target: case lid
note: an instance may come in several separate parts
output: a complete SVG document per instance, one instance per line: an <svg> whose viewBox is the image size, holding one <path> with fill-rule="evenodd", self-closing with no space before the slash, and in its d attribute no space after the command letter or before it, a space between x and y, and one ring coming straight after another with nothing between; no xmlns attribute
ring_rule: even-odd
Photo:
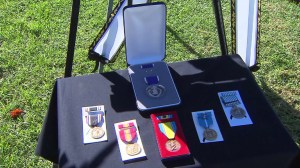
<svg viewBox="0 0 300 168"><path fill-rule="evenodd" d="M125 34L126 54L127 61L128 65L143 64L157 61L161 61L165 58L166 34L166 5L163 3L153 3L149 4L146 4L129 6L124 8L124 30Z"/></svg>

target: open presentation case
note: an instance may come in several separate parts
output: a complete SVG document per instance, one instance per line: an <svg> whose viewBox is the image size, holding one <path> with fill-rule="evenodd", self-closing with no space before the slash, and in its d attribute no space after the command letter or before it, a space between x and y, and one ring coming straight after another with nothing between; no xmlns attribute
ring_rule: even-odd
<svg viewBox="0 0 300 168"><path fill-rule="evenodd" d="M150 3L148 4L133 5L124 8L123 14L124 18L124 26L126 50L126 57L128 66L128 70L136 99L137 106L139 110L143 111L172 106L180 104L181 101L167 64L162 60L165 58L166 44L166 5L163 3Z"/></svg>

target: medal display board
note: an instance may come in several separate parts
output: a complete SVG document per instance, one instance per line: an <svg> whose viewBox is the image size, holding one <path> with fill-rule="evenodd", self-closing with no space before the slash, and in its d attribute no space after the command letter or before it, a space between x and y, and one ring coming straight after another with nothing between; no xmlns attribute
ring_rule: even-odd
<svg viewBox="0 0 300 168"><path fill-rule="evenodd" d="M169 159L174 159L180 157L185 157L190 155L190 152L185 139L181 125L176 112L172 111L173 112L167 112L151 114L151 118L153 125L160 154L162 160Z"/></svg>
<svg viewBox="0 0 300 168"><path fill-rule="evenodd" d="M164 3L150 3L152 4L133 5L124 8L124 28L126 39L125 41L126 45L126 55L128 66L129 64L128 70L131 81L136 99L136 103L139 110L143 111L178 105L181 101L167 64L162 61L165 57L166 23L166 7Z"/></svg>
<svg viewBox="0 0 300 168"><path fill-rule="evenodd" d="M194 123L198 136L200 143L204 143L217 142L223 141L223 137L220 130L214 114L214 111L212 110L206 110L204 111L192 112L192 115Z"/></svg>
<svg viewBox="0 0 300 168"><path fill-rule="evenodd" d="M231 126L237 126L253 124L251 119L246 109L239 93L239 91L235 90L233 91L231 91L219 92L218 95L223 108L225 114L230 125Z"/></svg>
<svg viewBox="0 0 300 168"><path fill-rule="evenodd" d="M83 134L83 143L85 144L99 142L103 141L107 141L107 137L106 122L104 105L98 105L100 106L96 106L82 107L82 114Z"/></svg>
<svg viewBox="0 0 300 168"><path fill-rule="evenodd" d="M127 121L116 123L114 125L118 141L120 153L121 153L122 161L126 162L127 161L144 158L146 155L143 146L140 136L136 121L137 120L131 120Z"/></svg>

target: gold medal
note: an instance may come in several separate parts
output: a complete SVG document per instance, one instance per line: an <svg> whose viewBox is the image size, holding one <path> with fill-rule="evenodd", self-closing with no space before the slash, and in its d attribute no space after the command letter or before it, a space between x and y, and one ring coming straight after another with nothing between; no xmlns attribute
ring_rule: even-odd
<svg viewBox="0 0 300 168"><path fill-rule="evenodd" d="M104 136L105 132L104 131L101 127L94 127L93 129L92 127L91 133L91 137L94 139L98 139Z"/></svg>
<svg viewBox="0 0 300 168"><path fill-rule="evenodd" d="M230 112L231 116L238 119L241 119L247 116L245 116L246 113L244 109L240 107L236 106L233 106Z"/></svg>
<svg viewBox="0 0 300 168"><path fill-rule="evenodd" d="M146 89L146 91L147 95L154 98L158 98L164 95L164 94L166 90L164 86L162 85L149 85Z"/></svg>
<svg viewBox="0 0 300 168"><path fill-rule="evenodd" d="M136 143L132 143L134 144L126 144L126 153L131 156L133 156L139 154L141 151L141 147Z"/></svg>
<svg viewBox="0 0 300 168"><path fill-rule="evenodd" d="M205 128L203 135L206 140L212 141L216 139L217 137L217 132L213 129L207 128L206 130Z"/></svg>
<svg viewBox="0 0 300 168"><path fill-rule="evenodd" d="M168 140L165 145L166 149L171 152L176 152L181 148L181 144L176 140Z"/></svg>

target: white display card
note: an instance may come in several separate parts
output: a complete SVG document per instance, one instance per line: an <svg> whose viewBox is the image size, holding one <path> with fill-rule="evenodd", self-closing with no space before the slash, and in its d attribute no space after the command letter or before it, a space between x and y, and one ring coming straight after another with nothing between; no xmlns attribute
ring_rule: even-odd
<svg viewBox="0 0 300 168"><path fill-rule="evenodd" d="M132 161L136 159L140 159L146 157L146 156L140 136L137 124L135 119L126 121L122 122L116 123L114 125L118 142L120 152L122 160L122 161L126 162L127 161ZM136 136L131 143L129 143L123 142L120 136L120 131L123 129L121 128L120 130L119 125L127 124L131 124L129 123L133 123L136 129ZM139 148L140 148L140 152L137 152L139 153L133 155L129 155L127 152L127 145L130 144L138 144Z"/></svg>
<svg viewBox="0 0 300 168"><path fill-rule="evenodd" d="M107 141L107 135L106 122L104 105L97 105L99 106L94 106L82 107L82 115L83 133L83 143L85 144L99 142L103 141ZM93 138L92 135L92 129L96 127L100 127L101 131L103 135L100 137ZM93 114L92 115L97 117L98 120L96 120L97 124L93 124L93 126L89 126L89 124L87 123L91 122L91 116L90 118L89 114Z"/></svg>
<svg viewBox="0 0 300 168"><path fill-rule="evenodd" d="M236 90L232 91L219 92L218 95L224 111L228 121L231 127L235 126L248 125L253 124L251 119L244 105L240 95L238 91ZM234 107L238 108L238 113L233 114L234 108ZM234 117L237 116L239 117Z"/></svg>
<svg viewBox="0 0 300 168"><path fill-rule="evenodd" d="M200 111L192 112L192 115L194 123L198 136L200 143L206 143L217 142L224 141L220 130L214 114L214 111L212 110L203 110L205 111ZM203 127L199 124L198 115L202 113L210 113L211 115L212 123L213 124L209 125L209 129L214 129L212 130L216 131L217 136L216 137L214 140L209 140L204 137L204 134L205 128Z"/></svg>

